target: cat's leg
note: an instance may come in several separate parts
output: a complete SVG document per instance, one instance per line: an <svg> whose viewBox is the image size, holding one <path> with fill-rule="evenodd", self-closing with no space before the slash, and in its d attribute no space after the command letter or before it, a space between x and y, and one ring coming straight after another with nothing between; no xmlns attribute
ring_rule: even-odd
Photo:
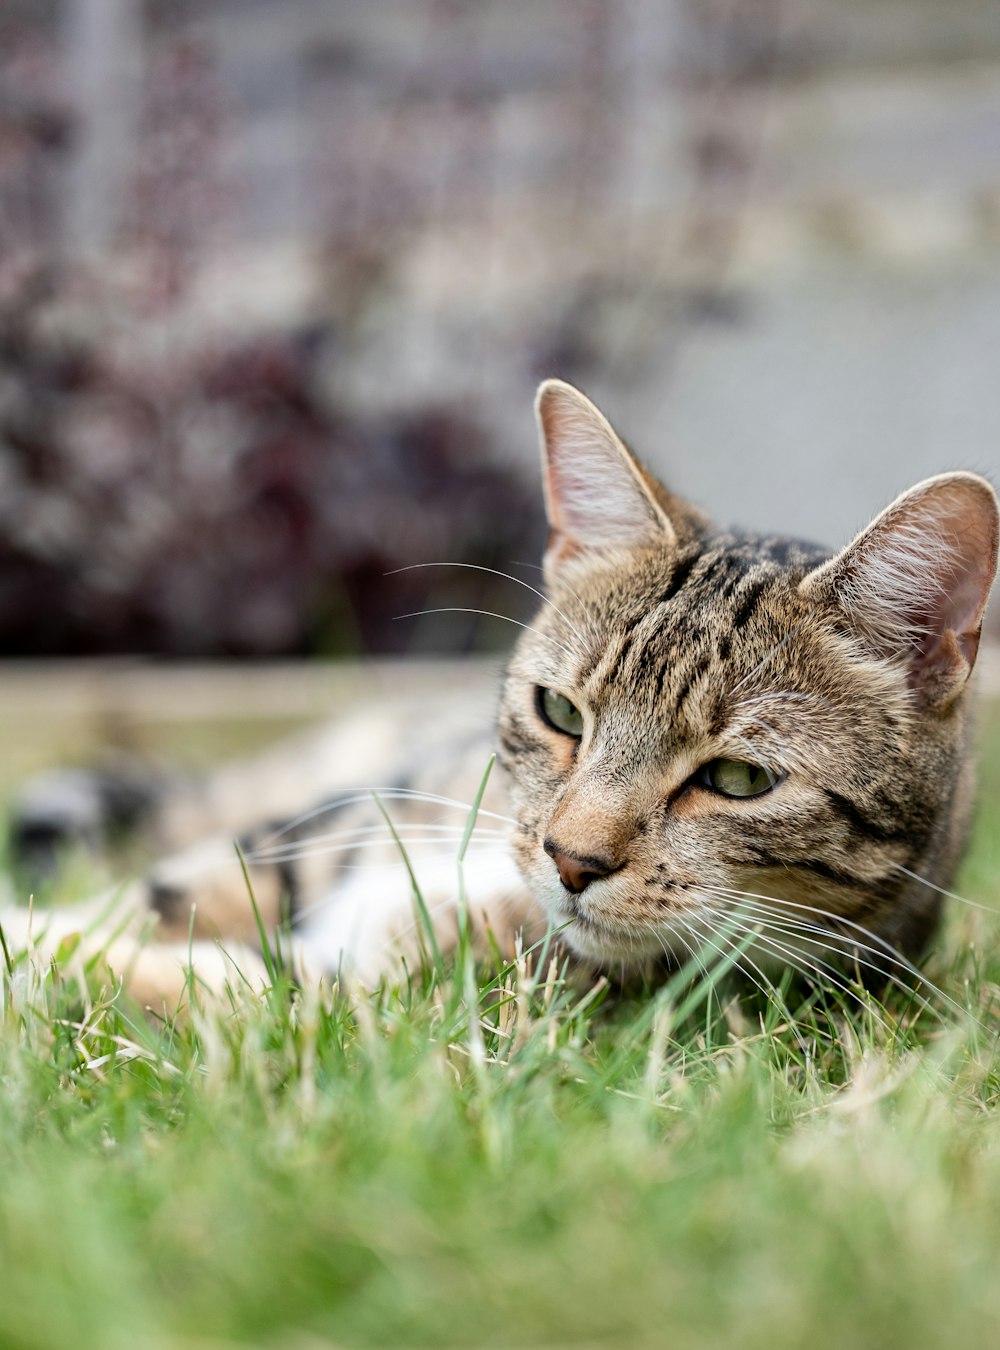
<svg viewBox="0 0 1000 1350"><path fill-rule="evenodd" d="M138 942L120 938L103 956L109 970L120 977L128 996L142 1007L167 1016L183 1008L190 1002L237 1001L244 995L258 995L270 985L271 976L259 950L244 943L216 943L203 940L189 943Z"/></svg>
<svg viewBox="0 0 1000 1350"><path fill-rule="evenodd" d="M315 974L348 976L369 985L404 968L416 969L435 949L446 957L455 947L464 911L477 954L485 955L494 944L507 955L514 952L516 934L525 929L528 941L537 940L538 922L505 840L471 849L460 872L454 847L450 844L405 863L393 848L382 848L371 863L331 867L330 856L321 850L274 862L251 857L242 862L229 840L215 840L160 862L137 888L144 896L142 903L158 919L158 937L177 946L190 935L197 941L217 939L225 949L233 941L251 949L259 945L259 925L269 932L288 924L293 934L297 965ZM410 874L411 868L421 897L417 900Z"/></svg>
<svg viewBox="0 0 1000 1350"><path fill-rule="evenodd" d="M269 932L287 919L297 939L302 959L309 968L329 975L348 974L369 985L407 965L412 971L436 948L445 957L455 948L461 912L465 910L477 954L485 955L494 942L505 955L513 952L516 933L527 929L532 940L537 938L535 912L507 847L474 851L464 863L461 881L454 851L412 863L420 898L416 897L407 866L397 857L331 876L328 869L248 864L246 877L237 858L220 843L204 846L160 863L149 878L149 904L160 917L162 932L176 941L189 929L199 938L212 936L252 943L258 939L258 916Z"/></svg>
<svg viewBox="0 0 1000 1350"><path fill-rule="evenodd" d="M9 807L8 840L12 864L32 884L55 875L64 854L74 847L99 856L115 840L142 833L154 825L165 798L180 793L181 778L173 778L136 758L122 754L104 755L91 767L63 767L44 770L22 784Z"/></svg>
<svg viewBox="0 0 1000 1350"><path fill-rule="evenodd" d="M268 933L289 923L295 932L299 964L331 974L350 971L367 982L420 960L421 950L451 950L457 931L459 885L456 856L489 754L482 727L453 736L421 710L425 742L402 752L402 725L412 734L417 718L390 719L383 714L313 737L291 755L277 750L264 771L221 771L205 799L205 827L248 817L258 825L240 834L241 859L228 830L161 860L128 893L134 915L156 923L155 957L186 952L189 940L259 950L261 924ZM465 869L471 931L485 949L493 937L505 952L513 950L513 935L532 913L509 856L505 834L510 825L504 793L495 773L482 807ZM398 851L397 827L403 844L415 853L420 888L434 931L433 942L421 929L407 872ZM357 784L374 781L394 819L390 827L381 806ZM271 814L281 801L284 814ZM144 969L155 958L142 957Z"/></svg>
<svg viewBox="0 0 1000 1350"><path fill-rule="evenodd" d="M11 906L0 909L0 924L5 952L16 968L26 961L45 968L56 962L65 974L92 982L95 970L113 986L121 985L135 1002L165 1016L177 1011L194 996L212 998L259 991L267 985L268 971L257 946L237 941L224 944L206 940L158 941L156 918L147 911L140 887L134 887L124 893L54 910Z"/></svg>
<svg viewBox="0 0 1000 1350"><path fill-rule="evenodd" d="M434 747L435 754L407 755L382 777L384 796L346 789L316 800L298 816L243 832L237 846L221 836L158 862L144 880L147 907L158 916L162 936L176 942L192 936L257 943L261 923L267 931L289 926L301 940L306 961L330 974L348 971L369 982L407 962L412 969L435 945L444 954L455 945L460 887L457 857L482 780L486 755L479 740ZM489 932L507 953L513 949L512 934L530 921L534 912L512 860L509 834L516 824L508 815L504 781L494 774L481 801L464 866L464 884L473 934L486 949ZM425 907L419 919L408 868L413 869ZM429 915L434 938L423 931Z"/></svg>
<svg viewBox="0 0 1000 1350"><path fill-rule="evenodd" d="M288 914L294 930L280 944L295 978L335 977L371 987L382 978L418 969L435 951L446 958L455 949L464 917L477 956L495 949L511 957L520 933L526 946L544 936L506 842L472 848L460 870L452 846L408 864L386 849L375 863L332 873L325 854L274 863L257 860L243 864L229 841L219 839L160 862L144 880L134 883L113 904L104 899L73 907L41 911L13 909L0 912L6 944L14 953L28 948L36 960L74 962L79 970L98 957L140 1005L171 1012L191 994L191 983L205 994L263 988L267 981L258 921L271 933Z"/></svg>
<svg viewBox="0 0 1000 1350"><path fill-rule="evenodd" d="M527 946L544 936L544 928L507 847L470 852L460 871L454 854L412 864L418 895L407 867L399 861L386 861L353 876L301 917L298 931L306 961L331 975L339 975L369 987L406 969L416 970L437 953L446 959L457 946L463 920L467 925L474 955L486 958L495 948L505 957L514 955L519 938Z"/></svg>

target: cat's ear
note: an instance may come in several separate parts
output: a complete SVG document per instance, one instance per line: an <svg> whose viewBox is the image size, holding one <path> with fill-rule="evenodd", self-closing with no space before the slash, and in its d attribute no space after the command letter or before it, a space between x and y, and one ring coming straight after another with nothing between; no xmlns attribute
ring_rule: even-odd
<svg viewBox="0 0 1000 1350"><path fill-rule="evenodd" d="M670 517L658 499L653 480L642 468L597 407L573 386L551 378L540 385L535 405L542 451L546 513L552 531L545 564L549 566L587 549L628 548L656 545L673 550L678 538Z"/></svg>
<svg viewBox="0 0 1000 1350"><path fill-rule="evenodd" d="M945 707L961 689L970 674L977 655L982 619L997 566L998 510L996 494L988 481L972 473L956 472L930 478L901 495L839 554L805 578L799 589L807 596L833 598L874 653L906 662L910 686L925 705Z"/></svg>

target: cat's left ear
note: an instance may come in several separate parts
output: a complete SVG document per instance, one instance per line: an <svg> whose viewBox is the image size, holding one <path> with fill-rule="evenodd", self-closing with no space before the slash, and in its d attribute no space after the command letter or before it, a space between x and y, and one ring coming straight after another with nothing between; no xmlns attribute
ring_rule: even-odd
<svg viewBox="0 0 1000 1350"><path fill-rule="evenodd" d="M834 599L873 654L905 662L911 687L924 706L945 708L962 689L975 663L984 611L996 571L998 546L998 507L996 494L988 481L972 473L954 472L930 478L901 495L837 556L807 576L798 588L806 597Z"/></svg>
<svg viewBox="0 0 1000 1350"><path fill-rule="evenodd" d="M543 465L545 502L551 533L546 559L547 570L584 551L654 547L672 551L705 523L697 512L669 494L639 463L597 407L577 389L561 380L549 379L539 387L536 404Z"/></svg>

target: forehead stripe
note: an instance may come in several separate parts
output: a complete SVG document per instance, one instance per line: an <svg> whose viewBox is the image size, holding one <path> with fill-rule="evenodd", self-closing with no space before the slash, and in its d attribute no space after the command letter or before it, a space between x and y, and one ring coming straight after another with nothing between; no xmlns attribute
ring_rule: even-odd
<svg viewBox="0 0 1000 1350"><path fill-rule="evenodd" d="M750 582L744 595L733 615L733 628L738 631L746 625L757 606L764 593L771 588L773 578L769 575Z"/></svg>
<svg viewBox="0 0 1000 1350"><path fill-rule="evenodd" d="M673 599L684 586L702 555L697 552L685 558L680 559L677 564L666 588L659 597L660 603L665 603Z"/></svg>

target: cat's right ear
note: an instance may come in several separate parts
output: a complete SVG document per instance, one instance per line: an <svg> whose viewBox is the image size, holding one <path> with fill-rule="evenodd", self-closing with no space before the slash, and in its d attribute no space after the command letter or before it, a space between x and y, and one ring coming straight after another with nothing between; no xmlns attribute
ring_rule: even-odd
<svg viewBox="0 0 1000 1350"><path fill-rule="evenodd" d="M584 551L655 546L674 549L678 537L669 517L659 501L652 481L596 406L579 391L563 381L550 379L540 385L535 405L541 444L546 512L551 529L546 569Z"/></svg>
<svg viewBox="0 0 1000 1350"><path fill-rule="evenodd" d="M834 600L872 654L903 663L913 692L925 706L946 709L963 687L976 660L984 612L998 564L998 506L995 491L985 479L972 473L954 472L932 477L901 495L835 557L805 578L798 589L809 598Z"/></svg>

